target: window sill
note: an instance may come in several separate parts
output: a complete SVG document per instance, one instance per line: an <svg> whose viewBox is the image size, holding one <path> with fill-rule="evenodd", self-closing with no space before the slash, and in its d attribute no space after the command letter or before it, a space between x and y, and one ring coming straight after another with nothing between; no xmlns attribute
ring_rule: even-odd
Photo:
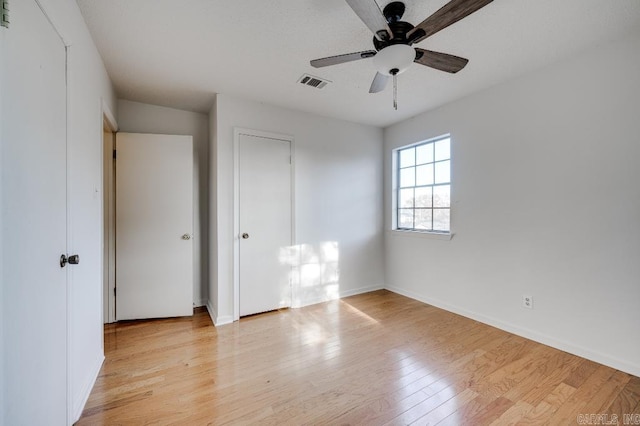
<svg viewBox="0 0 640 426"><path fill-rule="evenodd" d="M452 239L455 234L453 233L442 233L422 231L396 230L391 230L387 232L395 237L407 237L422 238L440 240L448 241Z"/></svg>

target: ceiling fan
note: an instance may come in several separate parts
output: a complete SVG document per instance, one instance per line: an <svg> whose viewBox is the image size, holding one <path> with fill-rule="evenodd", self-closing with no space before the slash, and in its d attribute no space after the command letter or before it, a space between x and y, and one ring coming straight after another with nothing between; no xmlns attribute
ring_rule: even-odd
<svg viewBox="0 0 640 426"><path fill-rule="evenodd" d="M394 108L397 109L397 75L405 71L413 62L450 73L456 73L465 67L469 60L454 55L418 48L410 47L462 19L492 2L494 0L452 0L415 27L411 24L400 20L405 12L405 4L398 1L391 2L381 10L375 0L345 0L355 13L374 34L373 43L375 49L333 56L310 61L311 66L319 68L363 59L372 58L377 71L368 93L376 93L385 89L390 78L393 78L394 94Z"/></svg>

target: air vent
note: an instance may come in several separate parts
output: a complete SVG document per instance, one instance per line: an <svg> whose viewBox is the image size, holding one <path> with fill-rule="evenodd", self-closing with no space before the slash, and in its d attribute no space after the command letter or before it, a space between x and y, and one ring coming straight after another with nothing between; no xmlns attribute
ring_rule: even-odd
<svg viewBox="0 0 640 426"><path fill-rule="evenodd" d="M308 74L305 74L297 81L302 84L320 89L324 88L330 81L319 78Z"/></svg>

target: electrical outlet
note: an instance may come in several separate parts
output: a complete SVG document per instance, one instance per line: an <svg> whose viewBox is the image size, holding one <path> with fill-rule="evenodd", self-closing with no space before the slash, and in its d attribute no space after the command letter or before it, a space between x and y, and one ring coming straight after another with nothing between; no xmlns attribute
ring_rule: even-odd
<svg viewBox="0 0 640 426"><path fill-rule="evenodd" d="M533 309L533 297L528 295L523 295L522 298L522 307L525 308L529 309Z"/></svg>

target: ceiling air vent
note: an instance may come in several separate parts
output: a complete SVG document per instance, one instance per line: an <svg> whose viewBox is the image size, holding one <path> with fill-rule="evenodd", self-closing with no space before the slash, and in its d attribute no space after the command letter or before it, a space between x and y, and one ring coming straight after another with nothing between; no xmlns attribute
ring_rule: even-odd
<svg viewBox="0 0 640 426"><path fill-rule="evenodd" d="M320 89L324 88L330 81L319 78L308 74L305 74L297 81L302 84Z"/></svg>

